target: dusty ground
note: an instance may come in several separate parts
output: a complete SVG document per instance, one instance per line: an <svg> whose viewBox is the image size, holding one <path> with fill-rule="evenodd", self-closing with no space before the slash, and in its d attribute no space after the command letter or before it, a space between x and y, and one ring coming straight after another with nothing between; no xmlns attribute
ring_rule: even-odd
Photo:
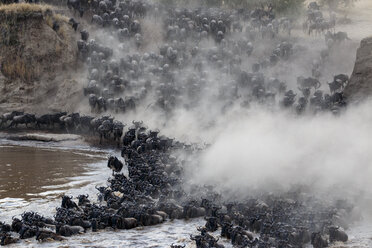
<svg viewBox="0 0 372 248"><path fill-rule="evenodd" d="M33 112L38 114L53 111L65 110L66 111L73 111L76 107L76 102L79 102L82 96L82 84L77 82L75 78L79 77L78 73L65 72L67 73L54 79L29 82L24 82L21 80L15 80L7 81L4 77L0 78L0 112L6 112L12 110L19 110Z"/></svg>

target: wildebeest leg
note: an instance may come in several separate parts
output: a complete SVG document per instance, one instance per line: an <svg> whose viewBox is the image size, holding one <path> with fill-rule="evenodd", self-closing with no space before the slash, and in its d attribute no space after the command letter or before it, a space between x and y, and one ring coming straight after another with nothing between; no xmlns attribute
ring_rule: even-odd
<svg viewBox="0 0 372 248"><path fill-rule="evenodd" d="M13 127L14 123L13 120L7 128L9 128Z"/></svg>
<svg viewBox="0 0 372 248"><path fill-rule="evenodd" d="M99 143L101 146L102 142L102 138L103 136L101 132L100 134L100 141Z"/></svg>

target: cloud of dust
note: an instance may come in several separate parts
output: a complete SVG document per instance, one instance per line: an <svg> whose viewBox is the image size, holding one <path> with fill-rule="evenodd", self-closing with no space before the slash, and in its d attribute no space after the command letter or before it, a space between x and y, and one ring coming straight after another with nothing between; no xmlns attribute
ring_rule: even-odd
<svg viewBox="0 0 372 248"><path fill-rule="evenodd" d="M372 134L369 129L372 122L372 115L370 111L370 101L361 105L350 107L343 115L335 117L329 114L321 114L313 117L309 116L298 117L287 113L273 113L258 109L249 115L228 125L218 136L213 144L201 157L201 166L193 177L197 181L203 181L203 183L212 183L223 182L223 186L240 188L244 190L248 187L272 190L279 186L284 189L288 189L291 185L302 184L309 185L316 189L329 188L337 185L348 186L342 190L353 188L361 190L367 186L371 186L372 166L372 155L369 151L372 144Z"/></svg>
<svg viewBox="0 0 372 248"><path fill-rule="evenodd" d="M260 189L268 191L287 190L294 185L306 185L316 192L322 193L331 192L338 195L352 196L362 193L372 187L372 154L370 150L372 143L370 100L358 106L350 106L346 112L336 117L330 114L307 114L299 116L287 111L283 111L275 107L251 104L249 108L243 108L239 99L231 104L221 96L230 82L236 80L233 76L211 66L201 57L199 62L203 65L202 72L197 72L193 64L176 71L175 84L187 84L189 77L202 78L204 86L199 92L195 106L190 107L178 106L170 116L152 107L156 97L153 92L137 106L136 111L116 115L116 119L129 123L133 120L142 120L151 128L159 128L162 134L182 140L211 144L187 170L190 180L195 183L216 185L222 190L229 190L239 192L243 195L247 191ZM279 65L262 71L266 78L275 77L287 83L288 89L297 90L296 80L298 76L310 77L313 62L320 59L320 52L326 48L324 36L307 36L297 26L290 37L280 37L276 41L255 40L253 55L242 58L242 70L251 71L252 64L263 58L267 58L278 43L284 41L296 43L295 53L289 61L281 61ZM371 35L372 27L366 28L370 18L365 9L372 8L368 1L358 1L354 9L347 13L348 17L356 21L349 25L338 26L336 31L346 31L353 40L348 43L338 46L331 50L328 58L322 65L322 74L320 78L322 89L328 92L327 82L331 81L334 75L341 73L351 74L354 65L356 50L367 29ZM100 41L114 49L117 61L128 54L148 52L153 51L157 53L162 40L162 18L147 17L142 22L145 32L145 48L137 50L132 43L122 44L116 38L98 30L95 35ZM215 48L213 42L209 41L197 43L190 39L186 42L188 47L198 46L201 51L207 53ZM244 32L232 39L247 39ZM189 96L183 94L184 102L190 102ZM162 84L155 79L153 85Z"/></svg>

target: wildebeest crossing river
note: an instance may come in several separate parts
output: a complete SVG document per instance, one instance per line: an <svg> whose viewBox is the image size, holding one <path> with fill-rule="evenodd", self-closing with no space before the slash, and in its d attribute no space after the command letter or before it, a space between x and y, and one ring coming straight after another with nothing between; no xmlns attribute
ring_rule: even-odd
<svg viewBox="0 0 372 248"><path fill-rule="evenodd" d="M296 21L291 16L283 17L270 5L237 10L226 8L174 8L151 1L93 1L73 0L67 2L63 13L73 18L59 20L52 10L39 7L43 17L38 20L53 37L68 33L62 24L71 25L70 32L77 39L73 42L81 69L80 76L69 76L75 87L79 86L77 103L65 93L55 97L56 88L47 91L44 99L58 100L53 106L35 96L38 87L18 87L15 81L1 87L0 112L0 127L9 139L0 137L0 244L13 246L78 247L195 247L200 248L247 247L251 248L358 247L372 247L372 226L366 223L370 220L372 157L370 150L372 146L370 102L354 107L343 92L352 81L353 57L362 34L371 32L368 11L354 10L365 17L358 18L351 12L350 18L314 2L305 4ZM2 7L14 11L25 5ZM1 63L4 73L14 68ZM18 95L26 95L31 99L17 99ZM66 108L65 101L75 106Z"/></svg>
<svg viewBox="0 0 372 248"><path fill-rule="evenodd" d="M81 193L88 194L94 199L97 185L105 185L107 179L111 173L106 167L107 156L116 152L108 149L98 149L83 145L66 146L56 142L14 141L3 139L0 142L0 218L4 221L11 221L12 216L18 216L24 212L33 210L48 216L54 216L55 208L60 206L60 195L67 194L76 196ZM89 231L85 234L72 237L61 242L55 242L39 243L34 239L11 245L9 247L59 247L64 246L75 247L167 247L173 243L185 244L189 247L195 247L189 238L191 234L196 234L196 228L205 224L203 219L193 219L188 221L182 220L175 220L151 227L141 227L126 231L104 230L94 233ZM370 238L372 233L372 226L368 224L349 229L349 243L341 247L371 247L372 243ZM232 247L227 240L220 240L227 247ZM218 236L218 231L212 234ZM336 243L333 247L340 247Z"/></svg>
<svg viewBox="0 0 372 248"><path fill-rule="evenodd" d="M0 220L10 222L12 217L21 215L25 211L34 211L47 216L54 216L56 207L60 207L60 195L67 194L76 196L81 193L88 194L94 200L97 191L94 187L105 185L107 179L112 173L106 168L107 156L115 151L97 149L84 145L65 146L55 142L44 142L26 141L22 142L0 139ZM196 227L202 225L202 219L188 221L177 220L158 226L133 229L125 232L119 232L111 230L94 233L89 232L85 235L76 236L61 242L39 244L35 239L9 246L35 247L60 247L66 245L71 247L165 247L178 241L191 243L191 240L186 241L190 234L195 233Z"/></svg>

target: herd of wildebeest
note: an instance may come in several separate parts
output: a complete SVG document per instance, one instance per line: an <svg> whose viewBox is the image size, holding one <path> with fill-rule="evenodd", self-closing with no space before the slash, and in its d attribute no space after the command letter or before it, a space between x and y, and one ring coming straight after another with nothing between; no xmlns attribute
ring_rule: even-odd
<svg viewBox="0 0 372 248"><path fill-rule="evenodd" d="M141 106L165 113L165 119L181 108L191 110L208 101L213 108L219 108L222 115L237 103L244 109L256 104L289 110L298 115L328 111L337 114L347 105L342 92L350 78L344 74L335 75L328 85L329 91L321 84L322 69L334 46L340 46L349 39L345 32L335 32L337 17L332 12L327 19L320 5L314 2L309 4L303 27L305 35L316 35L325 39L325 46L307 76L297 76L297 89L288 89L288 84L284 80L266 75L280 63L290 63L293 58L300 55L303 50L292 38L295 20L287 17L277 17L271 5L263 5L252 10L245 9L207 8L171 8L161 4L131 0L67 0L67 6L75 17L70 19L70 23L81 38L77 43L80 59L87 67L87 83L82 93L93 115L63 112L40 115L15 111L0 116L0 130L28 129L48 130L100 137L100 144L108 143L121 149L122 160L110 155L107 166L114 172L106 187L98 187L98 200L83 194L74 199L66 194L52 219L33 212L24 212L20 218L13 218L12 224L0 223L1 245L11 244L23 239L36 237L38 241L63 240L67 237L90 231L94 232L108 228L115 229L126 229L159 224L169 219L205 218L207 224L198 228L199 234L190 236L198 248L224 247L217 237L216 231L220 230L220 237L231 241L234 247L304 247L310 243L316 248L326 247L336 241L346 242L349 236L342 230L349 226L345 220L354 208L348 202L340 200L333 203L325 202L298 190L277 195L267 194L243 200L232 199L218 193L210 186L194 185L185 190L184 166L188 163L175 155L177 150L187 153L201 152L201 148L160 135L158 130L149 130L142 121L134 121L128 126L112 117L119 113L123 115L135 111ZM144 23L149 19L162 29L152 31L159 32L162 37L158 52L148 52L147 48L152 41L145 32ZM91 37L87 27L81 27L80 20L91 23L92 34L98 31L111 36L110 42L117 44L114 50L103 37ZM275 45L270 52L255 58L255 47L266 40ZM172 248L184 248L185 244L171 244ZM125 164L128 169L128 176L121 172ZM59 28L57 19L52 25L55 30Z"/></svg>

